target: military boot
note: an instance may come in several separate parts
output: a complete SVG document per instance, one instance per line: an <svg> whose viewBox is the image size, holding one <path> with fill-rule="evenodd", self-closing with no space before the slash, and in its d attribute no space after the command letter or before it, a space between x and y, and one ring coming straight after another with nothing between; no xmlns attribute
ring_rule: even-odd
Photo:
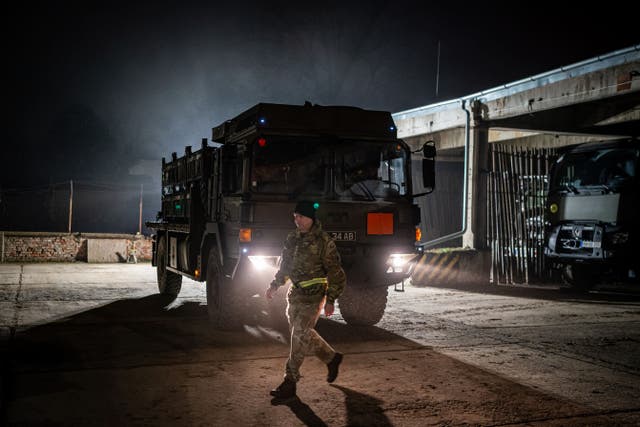
<svg viewBox="0 0 640 427"><path fill-rule="evenodd" d="M294 397L296 394L296 384L293 380L285 379L277 388L270 391L270 394L275 397L280 399L284 399Z"/></svg>
<svg viewBox="0 0 640 427"><path fill-rule="evenodd" d="M327 382L331 383L337 378L339 370L339 366L342 361L343 357L341 353L336 352L333 358L327 365L328 369Z"/></svg>

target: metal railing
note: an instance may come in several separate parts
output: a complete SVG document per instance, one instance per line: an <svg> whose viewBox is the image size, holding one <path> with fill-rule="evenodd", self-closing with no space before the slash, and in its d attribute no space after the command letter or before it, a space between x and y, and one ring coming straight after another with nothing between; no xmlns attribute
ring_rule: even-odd
<svg viewBox="0 0 640 427"><path fill-rule="evenodd" d="M557 157L557 150L553 148L531 148L491 144L491 169L487 182L488 208L488 220L487 243L492 252L491 281L497 284L532 283L549 281L551 277L544 260L544 212L547 194L550 167Z"/></svg>

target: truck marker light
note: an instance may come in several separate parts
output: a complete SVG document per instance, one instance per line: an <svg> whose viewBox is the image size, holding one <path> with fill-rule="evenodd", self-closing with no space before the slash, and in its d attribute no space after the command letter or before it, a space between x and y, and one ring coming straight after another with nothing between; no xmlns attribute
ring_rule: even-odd
<svg viewBox="0 0 640 427"><path fill-rule="evenodd" d="M195 271L195 276L196 278L200 277L200 271L201 270L197 269Z"/></svg>
<svg viewBox="0 0 640 427"><path fill-rule="evenodd" d="M550 212L555 214L558 210L558 205L554 203L552 204L551 204L549 208Z"/></svg>
<svg viewBox="0 0 640 427"><path fill-rule="evenodd" d="M258 145L261 147L265 147L267 142L266 139L261 137L261 138L258 139Z"/></svg>
<svg viewBox="0 0 640 427"><path fill-rule="evenodd" d="M241 228L239 231L239 238L240 242L251 242L252 238L252 230L249 228Z"/></svg>
<svg viewBox="0 0 640 427"><path fill-rule="evenodd" d="M415 241L418 242L421 240L422 234L421 229L418 227L416 227L415 230Z"/></svg>

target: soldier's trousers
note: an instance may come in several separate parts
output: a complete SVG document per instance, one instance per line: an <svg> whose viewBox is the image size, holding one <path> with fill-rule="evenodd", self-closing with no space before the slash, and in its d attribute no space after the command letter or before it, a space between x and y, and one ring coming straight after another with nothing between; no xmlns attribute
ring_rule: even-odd
<svg viewBox="0 0 640 427"><path fill-rule="evenodd" d="M306 355L314 355L326 364L332 360L335 354L334 350L314 329L324 303L324 297L317 295L309 296L299 294L294 288L289 292L288 301L287 314L291 336L290 354L285 367L285 379L291 380L296 382L300 379L300 375L299 371Z"/></svg>

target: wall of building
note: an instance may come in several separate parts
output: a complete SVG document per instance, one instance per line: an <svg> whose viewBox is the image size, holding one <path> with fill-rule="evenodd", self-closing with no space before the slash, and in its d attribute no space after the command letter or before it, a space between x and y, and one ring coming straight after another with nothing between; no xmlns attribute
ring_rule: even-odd
<svg viewBox="0 0 640 427"><path fill-rule="evenodd" d="M478 251L473 249L453 248L441 248L426 251L417 263L411 278L411 284L418 287L431 286L436 287L441 286L474 285L487 286L491 281L490 273L491 261L491 252L487 250Z"/></svg>
<svg viewBox="0 0 640 427"><path fill-rule="evenodd" d="M66 233L10 232L0 232L0 262L127 262L130 254L135 253L137 261L151 261L151 237L138 235L117 234L79 233L70 234Z"/></svg>

